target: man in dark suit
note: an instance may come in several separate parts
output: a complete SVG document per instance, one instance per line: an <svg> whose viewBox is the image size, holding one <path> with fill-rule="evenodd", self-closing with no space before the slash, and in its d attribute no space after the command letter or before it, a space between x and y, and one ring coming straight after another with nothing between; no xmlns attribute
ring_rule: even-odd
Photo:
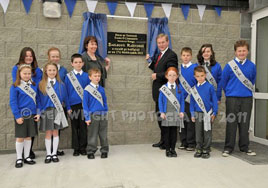
<svg viewBox="0 0 268 188"><path fill-rule="evenodd" d="M162 128L158 104L159 90L162 85L166 83L167 83L167 79L165 77L165 71L170 67L178 67L178 59L176 53L172 51L172 50L168 48L169 44L169 40L167 35L161 33L156 38L158 50L161 52L157 54L152 58L152 62L149 66L149 68L153 70L152 78L153 82L152 91L153 100L155 101L155 110L157 114L158 119L158 123L161 133L161 138L159 142L152 145L154 147L160 147L160 149L165 149L164 140L163 134L164 135ZM147 61L150 58L148 53L146 56Z"/></svg>

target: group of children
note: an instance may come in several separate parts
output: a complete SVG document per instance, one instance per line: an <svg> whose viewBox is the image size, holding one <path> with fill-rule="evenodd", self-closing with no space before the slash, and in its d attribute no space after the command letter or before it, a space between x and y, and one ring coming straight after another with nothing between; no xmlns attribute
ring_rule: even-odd
<svg viewBox="0 0 268 188"><path fill-rule="evenodd" d="M218 112L218 103L220 105L222 89L224 90L226 98L226 120L227 124L226 131L225 147L222 156L226 157L230 155L234 149L235 143L237 126L239 129L239 145L240 151L252 156L257 154L249 149L249 126L252 103L252 97L253 87L256 77L256 69L254 63L247 59L249 48L247 41L240 40L234 44L235 56L234 60L228 63L222 71L220 64L215 59L215 54L211 44L206 44L202 45L197 55L198 63L195 64L191 62L192 58L192 50L187 47L182 48L181 53L181 59L182 63L178 70L176 67L169 67L166 72L167 83L160 88L160 93L158 103L160 116L162 120L162 127L165 131L164 140L167 157L178 157L175 148L177 137L177 126L179 129L181 144L178 149L184 149L188 151L196 151L193 157L208 159L210 156L210 150L212 139L212 124ZM243 121L238 118L240 112L247 112L246 117ZM236 118L233 119L227 118L231 116Z"/></svg>
<svg viewBox="0 0 268 188"><path fill-rule="evenodd" d="M38 124L40 131L45 131L45 142L46 152L47 154L44 163L59 162L58 154L59 136L59 130L68 127L67 114L70 116L72 129L72 146L74 150L73 156L87 155L89 159L94 159L94 154L97 150L97 136L100 135L101 147L101 158L107 158L109 150L107 136L107 121L106 114L108 110L106 97L104 89L99 84L101 74L100 70L94 68L89 70L89 74L82 71L83 63L81 54L73 54L71 58L71 63L73 70L68 73L66 69L59 64L60 60L60 50L54 47L48 50L48 61L42 70L38 68L34 51L29 46L22 49L18 63L12 69L13 84L10 89L10 106L14 115L15 123L16 150L17 156L15 167L20 168L25 164L35 165L34 155L31 149L35 137L38 133ZM86 150L88 146L88 153Z"/></svg>

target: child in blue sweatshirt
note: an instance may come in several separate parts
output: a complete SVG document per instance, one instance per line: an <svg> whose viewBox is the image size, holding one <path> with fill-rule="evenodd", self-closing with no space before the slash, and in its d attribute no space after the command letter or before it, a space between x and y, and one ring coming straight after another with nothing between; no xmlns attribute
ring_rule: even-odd
<svg viewBox="0 0 268 188"><path fill-rule="evenodd" d="M101 77L101 70L93 68L89 70L89 77L91 81L89 85L85 88L84 92L83 101L83 106L85 121L88 127L88 156L87 154L88 159L94 159L95 157L94 155L97 150L97 139L99 135L101 147L100 151L101 153L101 158L107 158L108 156L109 147L108 145L107 130L108 126L107 115L108 110L107 101L104 88L101 86L99 84Z"/></svg>
<svg viewBox="0 0 268 188"><path fill-rule="evenodd" d="M209 73L206 73L207 77L206 79L209 83L213 85L217 95L218 100L218 104L220 103L222 94L222 89L220 85L220 83L222 75L222 70L220 65L215 59L215 53L211 44L203 44L200 49L197 56L198 62L198 64L203 66L208 70L205 72L209 71Z"/></svg>
<svg viewBox="0 0 268 188"><path fill-rule="evenodd" d="M45 144L47 155L45 159L45 163L50 163L51 161L55 162L59 162L58 158L57 153L59 142L58 130L62 129L68 126L68 123L62 107L63 101L65 104L69 114L71 113L71 110L65 86L61 81L59 77L58 69L56 64L52 62L48 62L45 66L43 70L44 72L43 77L39 84L38 93L40 100L40 104L38 107L41 113L41 117L40 128L41 131L45 131L46 135L45 136ZM51 153L51 138L53 135L53 149Z"/></svg>
<svg viewBox="0 0 268 188"><path fill-rule="evenodd" d="M224 150L222 156L227 157L231 154L235 146L237 126L239 130L239 148L241 152L245 152L247 155L254 156L257 154L249 149L249 128L252 106L253 99L252 98L254 89L253 85L255 84L256 76L256 65L247 58L249 47L248 43L244 40L240 40L235 43L234 48L236 57L227 64L226 65L223 71L221 84L226 96L226 119L227 123L226 128L226 133ZM246 116L242 115L246 113Z"/></svg>
<svg viewBox="0 0 268 188"><path fill-rule="evenodd" d="M195 129L194 124L191 119L190 108L190 94L191 96L189 89L194 86L197 82L194 76L194 68L198 65L191 62L192 58L192 49L188 47L184 47L181 51L181 57L182 63L180 67L181 72L179 75L179 87L181 88L183 95L184 93L185 105L185 111L184 126L179 133L181 142L181 144L178 149L185 149L188 151L194 151L195 145L196 145L195 138ZM187 92L187 88L189 88L188 90Z"/></svg>
<svg viewBox="0 0 268 188"><path fill-rule="evenodd" d="M69 101L69 102L71 106L72 113L70 117L71 118L72 134L72 148L74 149L73 156L86 155L87 139L87 127L83 118L83 110L82 103L83 95L83 91L85 88L90 82L88 75L88 73L83 72L82 68L84 64L82 60L82 56L79 54L73 54L71 58L71 64L73 68L73 69L70 73L69 72L65 78L65 84Z"/></svg>
<svg viewBox="0 0 268 188"><path fill-rule="evenodd" d="M24 163L32 165L36 163L29 157L30 153L31 143L31 137L37 136L37 122L40 116L36 115L37 113L36 103L38 102L36 95L37 87L34 82L31 81L32 70L31 65L23 64L18 67L17 78L15 82L10 89L10 106L15 119L15 127L16 147L17 159L15 165L16 168L21 168L23 165L23 160L22 153L24 148Z"/></svg>
<svg viewBox="0 0 268 188"><path fill-rule="evenodd" d="M193 123L195 122L196 146L196 152L193 157L199 158L201 157L205 159L210 158L210 149L212 138L211 124L212 124L215 118L218 111L217 97L214 88L206 79L206 69L202 66L197 66L194 70L194 76L198 82L193 88L190 105L190 109Z"/></svg>
<svg viewBox="0 0 268 188"><path fill-rule="evenodd" d="M164 85L160 88L159 100L158 100L160 116L162 119L162 123L165 147L166 149L166 156L169 157L177 157L177 152L176 154L175 148L177 140L177 127L180 126L180 128L183 122L184 112L184 97L180 90L179 89L177 84L176 81L178 78L178 72L177 68L173 67L169 67L166 72L165 75L166 79L167 77L168 83Z"/></svg>

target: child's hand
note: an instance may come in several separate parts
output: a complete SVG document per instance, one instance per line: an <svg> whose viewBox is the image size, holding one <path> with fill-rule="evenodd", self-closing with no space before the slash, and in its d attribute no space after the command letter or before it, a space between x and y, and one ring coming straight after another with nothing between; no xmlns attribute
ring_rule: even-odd
<svg viewBox="0 0 268 188"><path fill-rule="evenodd" d="M149 54L146 54L145 60L146 59L147 61L150 57Z"/></svg>
<svg viewBox="0 0 268 188"><path fill-rule="evenodd" d="M195 122L195 117L191 117L192 122Z"/></svg>
<svg viewBox="0 0 268 188"><path fill-rule="evenodd" d="M214 122L215 118L215 115L211 115L211 122Z"/></svg>
<svg viewBox="0 0 268 188"><path fill-rule="evenodd" d="M35 115L34 117L34 121L38 122L40 118L40 115Z"/></svg>
<svg viewBox="0 0 268 188"><path fill-rule="evenodd" d="M16 122L19 124L22 124L24 120L23 118L19 118L17 120L16 118Z"/></svg>
<svg viewBox="0 0 268 188"><path fill-rule="evenodd" d="M87 120L89 121L85 121L88 127L90 125L91 121L92 120Z"/></svg>
<svg viewBox="0 0 268 188"><path fill-rule="evenodd" d="M72 110L71 109L67 111L70 116L72 114Z"/></svg>
<svg viewBox="0 0 268 188"><path fill-rule="evenodd" d="M166 119L166 117L165 113L161 113L160 117L163 119Z"/></svg>
<svg viewBox="0 0 268 188"><path fill-rule="evenodd" d="M180 118L184 118L184 113L182 112L180 112L179 115Z"/></svg>

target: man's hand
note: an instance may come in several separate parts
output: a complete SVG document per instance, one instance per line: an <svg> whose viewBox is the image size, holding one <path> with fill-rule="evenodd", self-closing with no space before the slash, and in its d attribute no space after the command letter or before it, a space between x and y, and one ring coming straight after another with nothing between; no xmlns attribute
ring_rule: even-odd
<svg viewBox="0 0 268 188"><path fill-rule="evenodd" d="M151 77L152 77L152 80L156 80L157 76L156 78L156 73L153 73Z"/></svg>

